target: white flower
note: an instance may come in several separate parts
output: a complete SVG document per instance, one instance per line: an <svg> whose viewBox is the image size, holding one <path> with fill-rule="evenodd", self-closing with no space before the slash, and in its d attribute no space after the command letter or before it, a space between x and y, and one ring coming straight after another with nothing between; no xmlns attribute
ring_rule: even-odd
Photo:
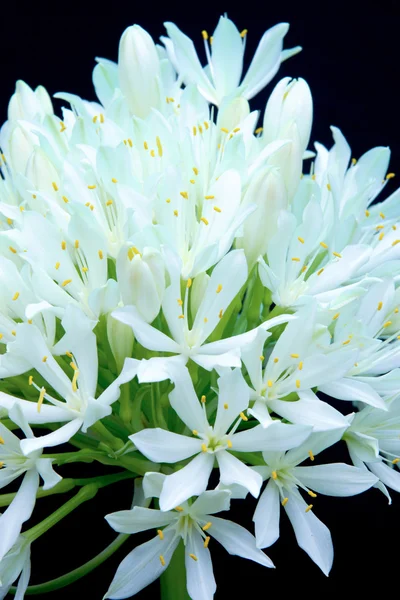
<svg viewBox="0 0 400 600"><path fill-rule="evenodd" d="M185 83L194 83L206 99L218 106L226 96L242 94L246 99L251 99L270 82L278 70L281 63L301 50L300 46L283 52L283 39L289 28L288 24L282 23L266 31L262 38L248 70L240 85L245 45L246 29L241 34L231 20L221 16L217 27L212 35L211 53L208 44L208 36L207 32L202 32L208 64L208 69L203 69L199 60L192 41L171 22L164 23L170 38L161 38L165 45L169 57L176 70Z"/></svg>
<svg viewBox="0 0 400 600"><path fill-rule="evenodd" d="M31 562L30 558L31 550L31 543L21 535L12 547L0 562L0 600L4 600L7 595L12 584L19 578L16 592L14 596L15 600L23 600L29 582L31 570Z"/></svg>
<svg viewBox="0 0 400 600"><path fill-rule="evenodd" d="M340 435L331 432L327 434L312 434L307 441L297 448L286 453L263 452L264 459L268 466L255 468L261 474L264 480L270 479L258 502L254 517L257 546L263 548L272 545L279 537L280 502L283 505L293 527L299 546L304 549L327 576L333 562L333 547L329 529L313 514L313 504L306 504L299 491L299 487L313 499L317 497L316 492L333 496L349 496L358 494L368 489L376 483L377 478L367 471L341 463L301 467L296 466L308 458L314 461L314 456L340 439Z"/></svg>
<svg viewBox="0 0 400 600"><path fill-rule="evenodd" d="M98 361L96 337L92 330L95 324L91 321L76 307L70 305L66 311L62 323L66 333L54 348L54 354L65 355L70 359L71 380L65 373L53 356L39 330L33 325L25 324L19 325L19 332L11 350L22 358L44 378L48 383L64 400L55 399L44 387L39 388L31 377L30 382L37 390L39 394L38 403L20 399L0 392L0 406L9 410L15 405L20 407L28 423L66 423L58 429L41 437L21 441L21 448L26 456L37 450L46 447L56 446L66 442L80 429L84 431L100 419L111 414L111 404L120 397L120 385L135 378L139 361L128 358L120 375L95 399L98 371ZM42 404L46 399L50 404Z"/></svg>
<svg viewBox="0 0 400 600"><path fill-rule="evenodd" d="M33 511L36 499L36 495L39 485L39 475L44 481L43 489L50 489L62 480L60 476L53 471L52 464L52 459L43 457L41 449L34 451L27 458L23 451L23 445L26 441L30 442L36 439L23 414L21 408L15 404L9 411L9 418L20 427L26 436L26 440L21 440L0 422L0 489L24 474L22 482L13 500L0 518L0 565L7 553L15 543L20 533L23 523L29 519Z"/></svg>
<svg viewBox="0 0 400 600"><path fill-rule="evenodd" d="M193 600L211 600L216 590L210 552L208 548L211 538L215 539L231 554L252 560L266 567L274 567L272 561L260 550L256 548L255 539L247 530L233 522L214 516L217 512L229 510L230 496L229 491L205 491L192 503L186 502L172 510L164 512L135 505L131 510L117 511L106 516L107 521L116 531L130 534L157 528L157 536L148 542L138 546L126 556L119 566L105 598L117 599L131 597L158 578L168 566L173 554L182 539L185 547L185 561L188 593ZM165 475L150 472L144 479L143 486L146 496L159 497Z"/></svg>
<svg viewBox="0 0 400 600"><path fill-rule="evenodd" d="M171 432L157 428L143 430L129 437L135 445L148 458L158 462L175 463L196 455L185 467L166 477L160 497L160 510L169 510L194 495L198 495L205 490L215 461L219 468L221 482L226 485L239 484L246 488L257 498L261 484L260 476L230 452L250 452L264 450L286 450L299 444L310 434L311 427L296 425L287 425L275 420L266 430L261 426L235 433L242 420L248 420L244 413L248 409L249 399L248 388L239 369L228 371L218 380L219 389L217 414L213 426L209 422L206 409L205 397L200 402L195 392L189 373L186 368L179 367L172 370L171 377L175 384L175 388L169 396L171 405L182 421L192 432L192 437Z"/></svg>

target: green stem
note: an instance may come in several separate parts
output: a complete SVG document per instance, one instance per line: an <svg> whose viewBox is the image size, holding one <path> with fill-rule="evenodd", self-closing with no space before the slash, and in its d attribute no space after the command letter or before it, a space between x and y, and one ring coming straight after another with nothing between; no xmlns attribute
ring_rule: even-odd
<svg viewBox="0 0 400 600"><path fill-rule="evenodd" d="M103 442L110 446L110 449L117 450L123 447L124 443L121 439L117 438L106 428L104 424L98 421L92 425L91 430L97 433Z"/></svg>
<svg viewBox="0 0 400 600"><path fill-rule="evenodd" d="M74 488L76 484L75 480L68 478L69 479L64 479L52 488L48 490L45 490L41 487L39 488L35 498L40 498L56 494L63 493L67 492ZM12 502L16 495L16 491L15 493L11 493L5 494L0 495L0 508L7 506Z"/></svg>
<svg viewBox="0 0 400 600"><path fill-rule="evenodd" d="M91 483L81 488L77 494L58 509L38 524L25 532L24 531L24 536L31 542L35 540L45 533L49 529L55 525L61 520L83 503L95 497L98 491L99 486L93 483Z"/></svg>
<svg viewBox="0 0 400 600"><path fill-rule="evenodd" d="M127 534L120 534L114 541L95 557L79 567L68 573L55 579L39 584L28 587L25 593L27 595L37 595L53 591L67 586L88 574L104 562L118 550L121 546L130 536ZM16 587L11 587L10 592L14 595L16 591Z"/></svg>
<svg viewBox="0 0 400 600"><path fill-rule="evenodd" d="M132 404L130 394L130 389L129 382L120 386L120 392L121 390L119 401L120 407L119 411L119 415L123 422L129 427L132 417Z"/></svg>
<svg viewBox="0 0 400 600"><path fill-rule="evenodd" d="M170 563L167 569L163 572L160 579L161 593L161 600L190 600L190 597L187 592L186 583L185 554L185 547L182 540L181 541L173 555Z"/></svg>

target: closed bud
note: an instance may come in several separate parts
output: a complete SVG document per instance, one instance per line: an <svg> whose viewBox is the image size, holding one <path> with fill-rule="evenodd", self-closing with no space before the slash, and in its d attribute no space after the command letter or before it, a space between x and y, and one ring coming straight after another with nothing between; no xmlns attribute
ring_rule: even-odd
<svg viewBox="0 0 400 600"><path fill-rule="evenodd" d="M149 114L152 107L158 108L160 104L160 93L159 89L160 65L156 47L150 35L137 24L126 29L120 41L118 64L118 72L120 87L126 99L131 112L136 116L143 118Z"/></svg>
<svg viewBox="0 0 400 600"><path fill-rule="evenodd" d="M262 256L266 253L268 243L276 232L278 215L281 210L287 208L287 196L284 182L278 170L271 168L266 168L258 173L251 182L244 196L243 203L245 205L253 204L258 208L246 218L243 227L243 237L238 239L237 247L243 248L245 253L248 264L250 270L260 256Z"/></svg>
<svg viewBox="0 0 400 600"><path fill-rule="evenodd" d="M32 135L27 132L17 124L16 126L12 128L8 143L8 155L10 163L15 172L24 173L29 159L34 149L34 144L32 139Z"/></svg>
<svg viewBox="0 0 400 600"><path fill-rule="evenodd" d="M107 316L107 337L119 372L122 370L124 363L126 357L131 357L133 348L134 335L131 327L113 318L110 311Z"/></svg>
<svg viewBox="0 0 400 600"><path fill-rule="evenodd" d="M313 113L313 106L311 93L308 84L302 79L297 79L284 78L275 87L267 103L264 115L263 128L263 138L266 143L279 139L284 139L288 128L293 124L296 124L298 131L302 153L306 150L310 137Z"/></svg>
<svg viewBox="0 0 400 600"><path fill-rule="evenodd" d="M122 248L117 258L117 276L120 287L121 295L123 301L125 305L134 305L146 321L150 323L155 319L160 310L162 298L165 288L165 272L164 263L160 254L158 251L150 248L145 248L142 255L134 246Z"/></svg>
<svg viewBox="0 0 400 600"><path fill-rule="evenodd" d="M54 196L56 189L60 187L60 178L56 169L44 151L39 147L35 147L28 161L25 174L26 176L37 190Z"/></svg>
<svg viewBox="0 0 400 600"><path fill-rule="evenodd" d="M22 120L37 121L42 122L44 118L47 114L53 114L53 107L49 96L44 87L40 86L34 91L23 81L19 80L16 85L16 90L10 100L8 108L8 117L9 121Z"/></svg>

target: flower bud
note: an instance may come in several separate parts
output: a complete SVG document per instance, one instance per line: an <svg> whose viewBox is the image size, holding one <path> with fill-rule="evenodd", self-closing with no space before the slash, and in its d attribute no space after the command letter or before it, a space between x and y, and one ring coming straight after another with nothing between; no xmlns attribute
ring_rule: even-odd
<svg viewBox="0 0 400 600"><path fill-rule="evenodd" d="M237 97L223 103L218 112L217 126L220 128L224 128L231 131L247 117L250 113L250 109L248 101L242 97Z"/></svg>
<svg viewBox="0 0 400 600"><path fill-rule="evenodd" d="M288 78L284 78L275 87L267 103L264 115L263 128L263 140L267 143L277 139L284 139L284 133L293 122L297 125L300 141L302 154L306 149L309 141L312 123L313 108L311 92L307 83L302 79L297 80Z"/></svg>
<svg viewBox="0 0 400 600"><path fill-rule="evenodd" d="M17 124L16 126L12 128L8 143L8 155L12 168L19 173L24 173L29 159L34 149L34 144L32 139L32 135L27 132Z"/></svg>
<svg viewBox="0 0 400 600"><path fill-rule="evenodd" d="M142 255L135 246L122 248L117 258L117 277L119 282L122 299L125 305L134 305L138 310L146 321L150 324L156 317L160 310L162 298L165 288L165 272L164 263L159 252L151 248L145 248Z"/></svg>
<svg viewBox="0 0 400 600"><path fill-rule="evenodd" d="M155 44L149 34L137 24L126 29L120 41L119 49L118 70L120 87L127 100L128 105L132 113L142 119L148 115L152 107L160 107L159 81L160 71L160 64Z"/></svg>
<svg viewBox="0 0 400 600"><path fill-rule="evenodd" d="M37 190L49 194L53 196L58 188L60 187L60 178L57 171L44 151L39 147L35 147L26 166L26 176Z"/></svg>
<svg viewBox="0 0 400 600"><path fill-rule="evenodd" d="M19 80L16 85L16 90L10 100L8 108L8 119L11 121L20 119L41 122L47 114L53 114L53 107L49 96L44 87L40 86L34 91L24 82Z"/></svg>
<svg viewBox="0 0 400 600"><path fill-rule="evenodd" d="M113 318L110 311L107 316L107 337L119 372L122 370L124 363L126 357L131 357L133 348L134 337L133 332L131 327Z"/></svg>
<svg viewBox="0 0 400 600"><path fill-rule="evenodd" d="M250 270L260 256L264 255L270 240L276 232L277 222L279 212L287 207L287 197L284 182L278 170L268 167L258 173L251 182L245 194L243 201L243 205L254 204L258 207L245 221L243 227L243 237L238 239L237 247L243 247L246 257Z"/></svg>

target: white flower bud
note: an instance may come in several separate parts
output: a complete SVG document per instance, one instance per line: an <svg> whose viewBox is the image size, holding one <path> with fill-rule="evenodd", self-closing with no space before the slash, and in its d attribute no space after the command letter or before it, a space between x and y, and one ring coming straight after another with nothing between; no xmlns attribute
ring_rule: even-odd
<svg viewBox="0 0 400 600"><path fill-rule="evenodd" d="M302 154L306 149L309 141L312 123L313 110L312 97L308 84L302 79L297 80L288 78L284 78L275 87L267 103L264 115L263 128L263 139L266 144L277 139L284 139L284 133L294 122L297 126L301 145Z"/></svg>
<svg viewBox="0 0 400 600"><path fill-rule="evenodd" d="M257 209L245 220L243 227L243 237L238 239L237 247L243 247L246 257L250 270L260 256L264 255L270 240L276 232L278 215L281 210L286 208L288 203L284 182L278 170L267 167L258 173L251 182L245 194L243 201L244 205L253 204L257 205Z"/></svg>
<svg viewBox="0 0 400 600"><path fill-rule="evenodd" d="M39 147L35 147L27 164L25 175L37 190L52 195L56 194L56 188L60 188L60 178L56 169L44 151Z"/></svg>
<svg viewBox="0 0 400 600"><path fill-rule="evenodd" d="M41 122L47 114L53 114L53 107L49 96L44 87L40 86L34 91L24 82L20 80L16 84L16 90L10 100L8 108L8 119L12 121L20 119L37 121Z"/></svg>
<svg viewBox="0 0 400 600"><path fill-rule="evenodd" d="M118 70L120 87L127 100L129 108L134 115L143 118L149 114L152 107L159 107L160 103L159 81L160 73L160 64L155 44L149 34L137 24L126 29L120 41L119 49Z"/></svg>
<svg viewBox="0 0 400 600"><path fill-rule="evenodd" d="M122 370L126 357L131 357L133 349L134 335L131 327L113 318L110 312L107 316L107 337L119 372Z"/></svg>
<svg viewBox="0 0 400 600"><path fill-rule="evenodd" d="M165 272L164 263L159 252L151 248L145 248L142 255L136 248L132 246L122 248L117 258L117 273L122 299L125 305L134 305L138 310L146 321L150 324L156 317L160 310L162 298L165 288Z"/></svg>
<svg viewBox="0 0 400 600"><path fill-rule="evenodd" d="M279 169L286 187L289 203L292 201L299 185L302 172L302 164L304 152L296 122L292 121L286 128L282 130L282 139L287 139L292 141L285 145L274 153L269 160L268 164Z"/></svg>
<svg viewBox="0 0 400 600"><path fill-rule="evenodd" d="M8 154L11 165L14 170L19 173L24 173L29 159L34 149L34 144L32 139L32 135L27 132L17 124L16 126L12 128L8 143Z"/></svg>

